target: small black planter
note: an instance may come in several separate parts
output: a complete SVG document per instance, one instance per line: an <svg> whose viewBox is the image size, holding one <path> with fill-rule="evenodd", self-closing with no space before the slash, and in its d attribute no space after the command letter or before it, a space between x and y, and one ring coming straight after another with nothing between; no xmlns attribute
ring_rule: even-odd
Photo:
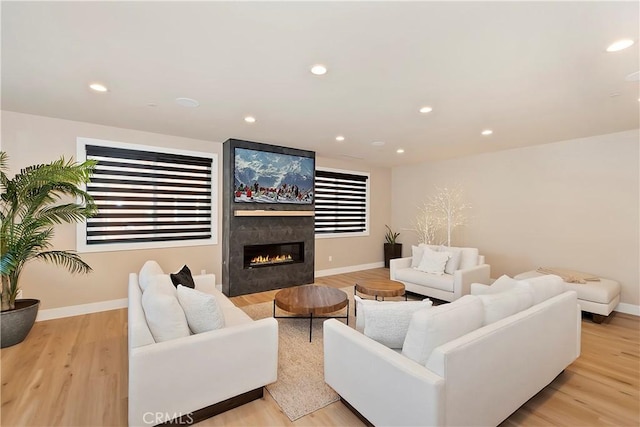
<svg viewBox="0 0 640 427"><path fill-rule="evenodd" d="M38 299L20 299L15 301L15 309L0 312L0 324L1 328L0 332L1 348L10 347L23 341L31 330L35 322L40 302Z"/></svg>
<svg viewBox="0 0 640 427"><path fill-rule="evenodd" d="M396 243L394 244L390 243L384 243L384 264L385 268L389 268L391 259L398 258L402 257L402 243Z"/></svg>

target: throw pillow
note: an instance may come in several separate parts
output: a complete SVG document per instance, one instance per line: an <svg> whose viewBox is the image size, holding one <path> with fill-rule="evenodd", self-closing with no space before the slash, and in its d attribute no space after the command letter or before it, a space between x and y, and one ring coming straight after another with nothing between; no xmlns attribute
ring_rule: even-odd
<svg viewBox="0 0 640 427"><path fill-rule="evenodd" d="M523 285L522 282L512 278L507 275L502 275L491 284L489 288L489 293L494 293L507 291L512 290L518 287Z"/></svg>
<svg viewBox="0 0 640 427"><path fill-rule="evenodd" d="M405 340L402 347L402 354L424 366L433 350L439 346L481 327L484 315L483 305L478 296L466 295L451 303L440 305L436 307L416 311L412 316Z"/></svg>
<svg viewBox="0 0 640 427"><path fill-rule="evenodd" d="M453 275L455 271L459 269L461 260L462 252L460 248L440 246L438 250L439 252L448 253L451 255L445 266L444 273Z"/></svg>
<svg viewBox="0 0 640 427"><path fill-rule="evenodd" d="M185 314L175 295L175 289L166 275L157 275L155 283L150 283L146 290L142 293L142 304L148 326L155 341L161 342L191 335Z"/></svg>
<svg viewBox="0 0 640 427"><path fill-rule="evenodd" d="M514 289L502 292L479 295L484 307L484 318L483 325L487 325L512 315L528 308L532 306L533 302L532 292L525 288L514 288Z"/></svg>
<svg viewBox="0 0 640 427"><path fill-rule="evenodd" d="M423 256L417 269L421 271L433 274L440 275L444 274L445 265L448 260L450 256L449 253L443 252L438 252L434 251L425 246Z"/></svg>
<svg viewBox="0 0 640 427"><path fill-rule="evenodd" d="M359 297L355 296L358 307L358 314L356 320L356 329L361 331L368 337L390 348L401 349L413 313L418 310L431 307L433 302L427 298L421 301L387 301L363 300Z"/></svg>
<svg viewBox="0 0 640 427"><path fill-rule="evenodd" d="M225 324L223 312L219 306L214 296L182 285L178 285L177 290L177 294L178 300L185 314L190 330L195 334L223 328Z"/></svg>
<svg viewBox="0 0 640 427"><path fill-rule="evenodd" d="M417 268L419 265L422 258L424 252L424 248L419 246L413 246L412 244L412 257L411 268Z"/></svg>
<svg viewBox="0 0 640 427"><path fill-rule="evenodd" d="M145 262L138 275L138 280L140 288L144 292L155 276L164 274L164 272L157 262L153 260L150 260Z"/></svg>
<svg viewBox="0 0 640 427"><path fill-rule="evenodd" d="M171 280L175 286L182 285L194 289L195 285L191 272L187 265L184 265L181 270L175 273L170 274Z"/></svg>
<svg viewBox="0 0 640 427"><path fill-rule="evenodd" d="M546 275L524 280L522 282L528 283L533 293L533 305L538 304L550 298L563 293L565 289L563 280L560 276L554 275Z"/></svg>

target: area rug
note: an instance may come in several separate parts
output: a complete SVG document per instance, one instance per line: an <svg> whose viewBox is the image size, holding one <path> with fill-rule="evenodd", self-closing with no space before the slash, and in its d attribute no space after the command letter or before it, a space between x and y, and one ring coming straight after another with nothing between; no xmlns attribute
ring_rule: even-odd
<svg viewBox="0 0 640 427"><path fill-rule="evenodd" d="M339 400L338 394L324 382L322 323L324 319L314 319L312 331L313 339L309 343L309 319L279 318L279 337L278 378L276 382L265 387L289 419L293 421ZM273 316L273 302L267 302L241 307L254 320ZM350 303L350 326L355 326L355 320L353 314L353 287L341 289L349 295ZM277 315L288 315L287 313L277 309ZM345 309L340 311L335 315L344 315Z"/></svg>
<svg viewBox="0 0 640 427"><path fill-rule="evenodd" d="M278 378L276 382L265 387L289 419L293 421L339 400L338 394L324 382L323 347L323 334L322 324L325 319L314 319L312 330L312 342L309 342L309 319L279 318L279 337ZM273 316L273 301L241 307L252 319L256 320ZM353 305L353 286L342 288L349 298L349 326L355 327L355 321ZM277 308L277 315L285 316L289 314ZM345 308L334 314L344 316Z"/></svg>

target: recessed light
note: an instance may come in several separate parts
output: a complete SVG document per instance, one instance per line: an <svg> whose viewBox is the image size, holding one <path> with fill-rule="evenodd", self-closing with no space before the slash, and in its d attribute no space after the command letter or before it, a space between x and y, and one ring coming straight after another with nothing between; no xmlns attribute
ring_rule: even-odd
<svg viewBox="0 0 640 427"><path fill-rule="evenodd" d="M608 52L617 52L627 48L633 45L634 41L630 39L622 39L624 40L619 40L610 45L606 50Z"/></svg>
<svg viewBox="0 0 640 427"><path fill-rule="evenodd" d="M194 108L199 106L200 105L198 101L190 98L186 98L182 97L180 98L176 98L175 102L179 105L188 108Z"/></svg>
<svg viewBox="0 0 640 427"><path fill-rule="evenodd" d="M425 107L421 107L419 111L421 113L428 113L433 111L433 108L429 106L423 106Z"/></svg>
<svg viewBox="0 0 640 427"><path fill-rule="evenodd" d="M335 137L336 141L340 141L340 142L345 140L345 137L341 135Z"/></svg>
<svg viewBox="0 0 640 427"><path fill-rule="evenodd" d="M621 95L621 93L619 92L613 92L609 94L609 97L617 97Z"/></svg>
<svg viewBox="0 0 640 427"><path fill-rule="evenodd" d="M106 92L108 91L107 87L99 83L94 83L89 85L89 87L93 90L99 92Z"/></svg>
<svg viewBox="0 0 640 427"><path fill-rule="evenodd" d="M152 102L150 102L146 104L148 105L146 106L151 107L157 107L157 104Z"/></svg>
<svg viewBox="0 0 640 427"><path fill-rule="evenodd" d="M311 67L311 73L315 75L323 75L327 73L327 67L321 64L316 64Z"/></svg>
<svg viewBox="0 0 640 427"><path fill-rule="evenodd" d="M371 143L373 146L377 146L377 147L385 145L385 142L383 141L375 141Z"/></svg>
<svg viewBox="0 0 640 427"><path fill-rule="evenodd" d="M481 134L485 136L491 135L493 132L493 131L489 129L486 129L482 131Z"/></svg>
<svg viewBox="0 0 640 427"><path fill-rule="evenodd" d="M255 117L251 116L246 116L244 119L245 122L250 123L255 123L256 121Z"/></svg>
<svg viewBox="0 0 640 427"><path fill-rule="evenodd" d="M396 153L401 154L405 152L405 150L401 148L400 148L396 150Z"/></svg>

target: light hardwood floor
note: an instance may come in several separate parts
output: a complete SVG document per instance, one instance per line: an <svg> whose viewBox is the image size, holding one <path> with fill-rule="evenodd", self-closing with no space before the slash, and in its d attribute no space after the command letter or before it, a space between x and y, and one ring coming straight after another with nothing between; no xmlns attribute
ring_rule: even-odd
<svg viewBox="0 0 640 427"><path fill-rule="evenodd" d="M127 419L127 327L126 309L110 311L37 323L27 339L21 344L1 351L0 373L2 382L0 424L6 426L125 426ZM640 317L616 313L599 325L585 318L582 324L582 356L548 386L530 400L504 422L503 426L636 426L640 425ZM361 422L339 401L291 423L266 391L264 398L214 417L199 424L205 426L361 426ZM389 277L387 268L317 278L317 283L339 288L353 285L355 281L370 278ZM231 298L237 306L242 306L272 300L276 291Z"/></svg>

